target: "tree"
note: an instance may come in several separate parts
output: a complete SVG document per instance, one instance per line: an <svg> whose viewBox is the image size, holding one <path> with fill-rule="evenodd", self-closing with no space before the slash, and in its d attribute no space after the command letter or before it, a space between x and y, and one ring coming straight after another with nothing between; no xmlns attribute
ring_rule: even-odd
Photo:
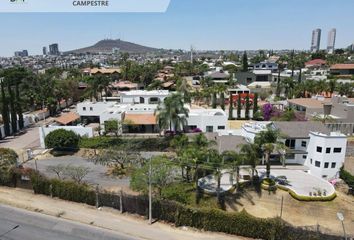
<svg viewBox="0 0 354 240"><path fill-rule="evenodd" d="M328 90L330 93L332 98L332 96L337 87L337 80L335 79L330 79L328 82Z"/></svg>
<svg viewBox="0 0 354 240"><path fill-rule="evenodd" d="M17 163L18 156L14 150L7 148L0 148L0 183L7 183L11 180L12 174L12 170L16 167Z"/></svg>
<svg viewBox="0 0 354 240"><path fill-rule="evenodd" d="M110 120L104 122L104 126L106 134L107 133L111 133L115 134L116 137L121 134L122 130L122 125L120 121L114 119L110 119Z"/></svg>
<svg viewBox="0 0 354 240"><path fill-rule="evenodd" d="M257 119L254 117L256 116L259 109L258 108L258 94L256 93L254 94L253 105L253 119Z"/></svg>
<svg viewBox="0 0 354 240"><path fill-rule="evenodd" d="M139 153L128 151L123 151L117 150L113 148L108 148L110 149L104 149L99 152L99 153L89 157L89 160L95 163L95 164L99 164L104 166L108 166L113 168L117 170L123 170L127 168L128 167L134 167L142 164L142 159Z"/></svg>
<svg viewBox="0 0 354 240"><path fill-rule="evenodd" d="M5 136L11 135L10 134L10 126L9 113L7 97L6 98L4 87L4 79L1 79L1 85L2 103L2 118L4 126Z"/></svg>
<svg viewBox="0 0 354 240"><path fill-rule="evenodd" d="M56 174L58 178L58 179L62 180L66 178L69 178L79 184L80 184L90 171L90 168L82 166L76 166L59 164L57 165L52 165L47 167L46 169L48 172L52 172Z"/></svg>
<svg viewBox="0 0 354 240"><path fill-rule="evenodd" d="M243 55L242 62L242 72L248 72L248 60L247 53L245 50Z"/></svg>
<svg viewBox="0 0 354 240"><path fill-rule="evenodd" d="M77 149L78 147L80 137L75 133L75 132L62 129L58 129L51 132L45 137L45 144L47 148L62 149Z"/></svg>
<svg viewBox="0 0 354 240"><path fill-rule="evenodd" d="M231 91L229 94L229 120L233 120L233 103L234 105L233 101L233 97Z"/></svg>
<svg viewBox="0 0 354 240"><path fill-rule="evenodd" d="M270 156L276 148L277 149L281 149L280 145L284 144L277 141L280 134L278 130L275 130L270 127L268 127L266 131L262 131L257 134L254 141L258 146L258 148L262 150L263 155L265 156L266 162L266 175L268 179L270 176Z"/></svg>
<svg viewBox="0 0 354 240"><path fill-rule="evenodd" d="M248 121L250 117L249 118L250 106L250 101L249 94L247 94L245 104L246 105L245 108L245 117Z"/></svg>
<svg viewBox="0 0 354 240"><path fill-rule="evenodd" d="M149 174L151 181L151 185L157 194L157 196L161 197L161 193L164 188L174 182L179 177L175 174L179 171L176 171L175 167L169 159L165 156L159 156L153 158L146 162L142 167L135 170L131 176L130 185L133 190L139 191L144 193L148 193L149 179ZM151 163L151 168L149 167Z"/></svg>
<svg viewBox="0 0 354 240"><path fill-rule="evenodd" d="M165 129L169 129L171 131L178 131L183 130L187 123L186 119L188 116L189 110L184 107L184 100L182 94L176 93L165 98L163 102L159 104L154 114L157 115L157 119L159 126L161 130Z"/></svg>
<svg viewBox="0 0 354 240"><path fill-rule="evenodd" d="M241 119L241 113L242 107L241 100L241 96L242 95L238 94L237 105L237 118L240 119Z"/></svg>
<svg viewBox="0 0 354 240"><path fill-rule="evenodd" d="M246 163L250 164L252 169L252 179L254 176L255 171L256 173L256 166L257 166L259 162L258 151L259 153L258 145L254 144L245 144L241 146L241 151L240 149L241 155L244 159Z"/></svg>

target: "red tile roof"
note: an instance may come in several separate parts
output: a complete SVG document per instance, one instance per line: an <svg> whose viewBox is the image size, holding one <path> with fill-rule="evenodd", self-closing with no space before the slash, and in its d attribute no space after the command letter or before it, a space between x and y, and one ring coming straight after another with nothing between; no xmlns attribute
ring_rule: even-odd
<svg viewBox="0 0 354 240"><path fill-rule="evenodd" d="M81 117L78 114L71 112L70 113L64 114L59 117L55 119L54 120L58 123L64 125L66 125L75 121L79 119Z"/></svg>
<svg viewBox="0 0 354 240"><path fill-rule="evenodd" d="M321 59L315 59L311 60L305 63L305 66L314 66L319 65L317 66L324 65L327 63L325 60Z"/></svg>
<svg viewBox="0 0 354 240"><path fill-rule="evenodd" d="M155 125L157 121L156 118L157 117L153 114L125 114L124 123L128 125Z"/></svg>
<svg viewBox="0 0 354 240"><path fill-rule="evenodd" d="M331 68L331 69L336 70L341 70L354 69L354 64L334 64L336 65L332 65Z"/></svg>

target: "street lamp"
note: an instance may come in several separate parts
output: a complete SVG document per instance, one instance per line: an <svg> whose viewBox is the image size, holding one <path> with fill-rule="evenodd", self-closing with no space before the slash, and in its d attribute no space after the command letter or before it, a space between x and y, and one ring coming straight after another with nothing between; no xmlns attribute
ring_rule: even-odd
<svg viewBox="0 0 354 240"><path fill-rule="evenodd" d="M344 237L345 240L347 240L347 239L344 223L344 217L343 213L339 212L337 212L337 218L341 221L343 229Z"/></svg>
<svg viewBox="0 0 354 240"><path fill-rule="evenodd" d="M149 165L149 181L148 179L149 183L149 223L151 226L152 222L152 159L150 156Z"/></svg>

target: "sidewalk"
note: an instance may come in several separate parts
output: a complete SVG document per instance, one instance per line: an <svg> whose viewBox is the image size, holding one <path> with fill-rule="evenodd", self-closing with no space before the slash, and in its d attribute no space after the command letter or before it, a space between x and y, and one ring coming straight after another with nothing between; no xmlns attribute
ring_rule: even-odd
<svg viewBox="0 0 354 240"><path fill-rule="evenodd" d="M145 239L154 239L158 240L162 239L169 240L212 240L216 239L221 240L245 240L246 238L218 233L205 232L199 231L189 228L176 228L169 225L157 222L152 225L148 225L147 221L141 217L125 214L121 214L117 211L112 209L106 208L99 210L93 207L87 205L55 199L42 195L35 195L29 190L0 187L0 204L10 205L16 207L25 209L74 221L82 223L96 226L126 234L132 236L139 237Z"/></svg>

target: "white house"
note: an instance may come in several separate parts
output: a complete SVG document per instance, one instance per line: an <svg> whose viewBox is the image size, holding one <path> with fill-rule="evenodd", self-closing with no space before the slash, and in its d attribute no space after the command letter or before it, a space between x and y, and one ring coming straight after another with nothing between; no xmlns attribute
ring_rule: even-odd
<svg viewBox="0 0 354 240"><path fill-rule="evenodd" d="M276 122L252 122L242 125L241 134L249 143L254 143L254 139L257 134L262 131L266 131L268 127L279 130L281 135L280 141L284 143L287 148L285 159L286 164L296 164L308 166L311 174L324 178L331 179L337 174L345 159L346 145L346 136L341 134L329 131L322 123L318 122L305 121L303 122ZM279 161L278 152L271 155L271 161Z"/></svg>
<svg viewBox="0 0 354 240"><path fill-rule="evenodd" d="M188 118L187 119L189 131L198 128L204 132L216 132L226 130L227 126L227 122L228 118L226 113L223 110L219 109L206 109L202 108L198 109L190 109Z"/></svg>
<svg viewBox="0 0 354 240"><path fill-rule="evenodd" d="M135 91L122 92L118 93L120 94L120 102L124 104L157 104L162 101L169 95L169 91L167 90L156 90L152 91L138 90L133 90Z"/></svg>
<svg viewBox="0 0 354 240"><path fill-rule="evenodd" d="M330 180L330 179L337 178L341 167L343 166L345 158L347 142L347 137L343 134L333 132L329 134L324 134L316 132L311 132L308 147L308 154L306 159L305 166L308 166L310 170L309 171L310 174Z"/></svg>

